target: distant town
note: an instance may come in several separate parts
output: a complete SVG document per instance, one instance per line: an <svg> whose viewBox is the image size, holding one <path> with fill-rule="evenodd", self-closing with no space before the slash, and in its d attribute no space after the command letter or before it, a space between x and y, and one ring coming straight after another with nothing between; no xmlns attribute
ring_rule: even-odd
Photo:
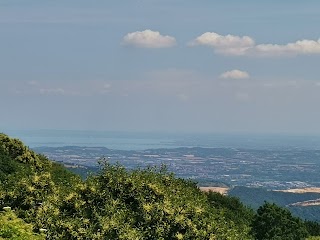
<svg viewBox="0 0 320 240"><path fill-rule="evenodd" d="M87 147L68 146L64 147L40 147L34 148L34 150L45 155L51 159L62 163L67 167L80 169L83 173L97 168L99 159L103 159L113 164L117 162L129 169L138 168L144 168L148 166L155 166L166 165L168 170L183 178L195 180L201 186L235 186L262 187L272 190L279 190L297 188L316 187L320 186L319 178L320 166L320 150L304 150L298 149L274 150L259 150L227 148L204 148L200 147L165 149L152 149L137 151L114 150L103 147Z"/></svg>

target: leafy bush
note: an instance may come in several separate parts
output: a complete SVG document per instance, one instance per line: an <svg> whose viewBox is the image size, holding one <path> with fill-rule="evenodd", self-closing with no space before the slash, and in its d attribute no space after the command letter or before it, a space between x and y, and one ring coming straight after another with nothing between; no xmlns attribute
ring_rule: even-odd
<svg viewBox="0 0 320 240"><path fill-rule="evenodd" d="M252 224L252 228L253 234L257 240L298 240L305 239L308 235L308 233L305 224L299 218L293 217L289 210L279 207L275 203L270 203L264 202L266 203L259 208L255 217Z"/></svg>
<svg viewBox="0 0 320 240"><path fill-rule="evenodd" d="M255 214L253 210L250 208L244 205L239 199L235 197L225 196L219 193L210 191L207 194L207 196L208 200L212 207L218 209L223 212L225 217L230 220L234 222L237 226L241 226L245 228L250 226Z"/></svg>
<svg viewBox="0 0 320 240"><path fill-rule="evenodd" d="M311 236L320 236L320 223L312 221L305 221L305 225L308 232Z"/></svg>
<svg viewBox="0 0 320 240"><path fill-rule="evenodd" d="M163 167L131 170L127 170L121 165L111 165L104 161L98 174L89 176L84 182L80 177L68 171L61 165L50 161L45 156L37 154L27 148L18 140L10 138L4 134L0 134L0 207L10 206L15 210L8 212L0 212L0 239L58 239L124 239L128 240L135 239L149 240L200 239L238 240L253 239L252 235L257 239L289 239L293 240L304 239L309 231L310 235L317 235L319 224L312 222L303 222L299 219L292 216L290 212L273 204L267 203L260 207L255 215L252 210L244 206L237 198L224 196L213 192L205 193L201 192L194 182L177 178ZM35 234L41 229L46 229L45 236Z"/></svg>
<svg viewBox="0 0 320 240"><path fill-rule="evenodd" d="M123 166L105 164L100 174L89 177L85 183L78 185L75 191L66 196L61 195L57 198L51 198L39 209L37 217L37 226L48 228L48 235L54 238L65 239L82 239L86 238L93 239L249 239L248 229L240 229L231 221L226 218L223 214L208 203L206 195L199 190L193 182L175 178L172 174L167 173L164 169L150 168L142 170L127 171Z"/></svg>
<svg viewBox="0 0 320 240"><path fill-rule="evenodd" d="M11 158L19 162L23 163L27 163L34 167L39 168L43 167L45 165L50 164L50 161L41 162L35 152L29 150L20 140L8 137L7 135L0 133L0 148L2 152L6 152Z"/></svg>
<svg viewBox="0 0 320 240"><path fill-rule="evenodd" d="M17 240L38 240L45 239L45 237L39 234L34 233L33 230L33 226L30 224L25 223L24 221L16 216L13 211L6 211L4 212L0 212L0 240L8 239Z"/></svg>

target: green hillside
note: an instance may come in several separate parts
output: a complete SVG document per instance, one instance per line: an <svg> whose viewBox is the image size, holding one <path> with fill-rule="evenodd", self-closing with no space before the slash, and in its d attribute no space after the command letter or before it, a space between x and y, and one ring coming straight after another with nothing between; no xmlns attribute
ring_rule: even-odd
<svg viewBox="0 0 320 240"><path fill-rule="evenodd" d="M237 198L223 196L216 193L204 193L200 191L194 182L178 178L166 171L165 167L129 170L119 165L111 165L107 162L101 162L101 169L98 174L90 176L85 180L67 170L61 165L53 162L29 149L19 140L10 138L4 134L0 134L0 209L8 209L0 211L0 239L130 239L161 239L165 240L184 239L282 239L304 239L310 235L320 235L319 224L312 222L304 222L300 219L293 217L290 212L273 204L266 203L255 212L242 204ZM261 230L261 224L268 227ZM289 229L284 234L281 229Z"/></svg>
<svg viewBox="0 0 320 240"><path fill-rule="evenodd" d="M320 193L299 193L301 194L286 192L274 191L270 191L266 189L262 188L255 188L240 186L236 186L229 191L227 195L234 196L240 198L242 202L254 209L256 209L264 203L265 201L275 203L280 206L288 208L294 215L304 219L305 218L312 221L320 221L320 206L308 206L304 207L291 205L295 203L306 201L320 198Z"/></svg>

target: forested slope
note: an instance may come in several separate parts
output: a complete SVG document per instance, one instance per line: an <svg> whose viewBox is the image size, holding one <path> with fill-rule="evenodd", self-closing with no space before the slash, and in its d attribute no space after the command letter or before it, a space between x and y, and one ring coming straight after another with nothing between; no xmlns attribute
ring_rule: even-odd
<svg viewBox="0 0 320 240"><path fill-rule="evenodd" d="M78 176L71 173L62 166L49 160L45 157L37 154L30 150L19 140L10 138L4 134L0 134L0 209L8 209L0 213L0 239L140 239L235 239L302 239L311 234L317 235L318 223L307 224L278 207L267 203L257 213L246 207L236 198L228 197L215 193L204 193L200 191L194 182L178 178L166 171L165 167L129 170L119 165L111 165L106 162L102 162L100 172L83 180ZM280 229L290 229L290 238L281 235ZM260 225L265 222L268 226L268 231L259 231ZM280 220L275 222L270 221L275 213Z"/></svg>

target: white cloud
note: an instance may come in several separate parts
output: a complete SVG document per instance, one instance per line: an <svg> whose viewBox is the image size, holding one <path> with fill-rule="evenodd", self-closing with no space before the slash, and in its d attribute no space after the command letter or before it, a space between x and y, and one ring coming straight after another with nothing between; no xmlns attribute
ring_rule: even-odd
<svg viewBox="0 0 320 240"><path fill-rule="evenodd" d="M174 37L161 35L159 32L155 31L147 30L143 30L145 31L140 31L129 33L123 38L123 42L125 45L129 45L142 48L166 48L174 46L176 43L176 41Z"/></svg>
<svg viewBox="0 0 320 240"><path fill-rule="evenodd" d="M253 39L247 36L239 37L241 36L229 35L225 35L227 36L220 35L214 32L206 32L200 36L190 43L191 46L201 45L206 46L212 47L214 48L216 52L228 55L243 55L247 50L247 49L252 47L256 44L255 43Z"/></svg>
<svg viewBox="0 0 320 240"><path fill-rule="evenodd" d="M271 44L260 44L254 47L251 54L261 56L273 56L294 55L305 55L316 54L320 54L320 38L318 41L310 40L303 40L297 41L293 43L289 43L285 45Z"/></svg>
<svg viewBox="0 0 320 240"><path fill-rule="evenodd" d="M308 39L300 40L295 42L282 45L278 44L256 44L252 38L248 36L243 36L227 35L223 36L213 32L207 32L196 38L190 45L193 46L201 45L211 47L216 51L214 52L225 55L244 56L256 56L260 57L275 56L286 56L303 55L320 54L320 39L316 40L306 40Z"/></svg>
<svg viewBox="0 0 320 240"><path fill-rule="evenodd" d="M235 70L228 71L221 74L220 77L220 78L227 79L245 79L250 77L250 74L249 76L248 72L235 69Z"/></svg>

